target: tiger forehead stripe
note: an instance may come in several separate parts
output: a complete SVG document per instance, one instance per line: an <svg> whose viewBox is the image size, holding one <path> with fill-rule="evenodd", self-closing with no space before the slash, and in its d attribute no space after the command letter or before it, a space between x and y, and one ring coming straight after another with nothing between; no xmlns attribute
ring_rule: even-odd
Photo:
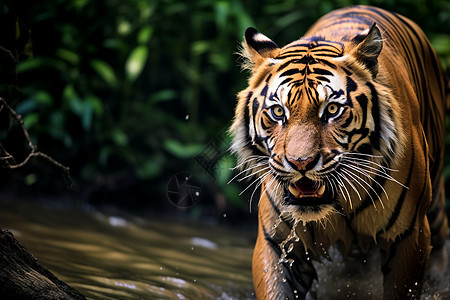
<svg viewBox="0 0 450 300"><path fill-rule="evenodd" d="M289 46L285 47L280 53L277 59L283 59L296 56L301 56L306 55L311 56L317 59L323 57L321 58L330 57L338 57L343 55L343 48L342 44L333 42L315 41L307 41L303 43L299 43Z"/></svg>

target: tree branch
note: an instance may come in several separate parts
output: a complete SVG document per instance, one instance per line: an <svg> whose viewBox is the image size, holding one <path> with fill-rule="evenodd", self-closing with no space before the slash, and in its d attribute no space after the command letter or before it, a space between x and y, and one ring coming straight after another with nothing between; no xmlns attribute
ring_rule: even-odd
<svg viewBox="0 0 450 300"><path fill-rule="evenodd" d="M11 108L4 98L0 97L0 103L3 107L0 107L0 111L5 107L16 121L19 123L26 139L31 150L27 157L20 163L16 163L14 157L8 153L0 142L0 153L4 156L0 156L0 161L4 161L7 168L12 169L16 169L24 166L29 162L31 158L36 157L41 157L45 159L53 164L63 170L66 179L68 184L68 188L72 189L74 185L72 180L70 177L70 169L64 165L54 159L50 156L37 150L37 146L32 142L30 137L28 131L24 125L21 115L17 114L15 110Z"/></svg>

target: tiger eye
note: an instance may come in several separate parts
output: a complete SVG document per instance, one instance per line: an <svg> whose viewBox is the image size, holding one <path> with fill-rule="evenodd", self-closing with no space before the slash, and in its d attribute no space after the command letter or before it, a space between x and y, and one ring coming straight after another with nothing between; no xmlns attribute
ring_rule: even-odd
<svg viewBox="0 0 450 300"><path fill-rule="evenodd" d="M339 108L337 104L332 103L327 106L327 110L328 114L333 115L334 115L338 112Z"/></svg>
<svg viewBox="0 0 450 300"><path fill-rule="evenodd" d="M284 116L284 109L279 105L274 105L276 106L272 107L272 113L275 118L280 118Z"/></svg>

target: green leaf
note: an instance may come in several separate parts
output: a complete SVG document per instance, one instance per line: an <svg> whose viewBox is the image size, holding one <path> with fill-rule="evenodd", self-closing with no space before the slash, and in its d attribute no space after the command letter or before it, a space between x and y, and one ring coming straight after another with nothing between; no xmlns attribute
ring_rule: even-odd
<svg viewBox="0 0 450 300"><path fill-rule="evenodd" d="M53 99L51 95L47 92L45 91L36 91L38 92L33 92L33 94L28 98L20 103L15 111L19 114L25 114L35 110L39 108L39 107L43 107L47 108L51 106L53 103Z"/></svg>
<svg viewBox="0 0 450 300"><path fill-rule="evenodd" d="M433 48L436 52L437 53L441 55L449 55L450 53L450 35L444 34L436 34L431 37L431 42L433 46Z"/></svg>
<svg viewBox="0 0 450 300"><path fill-rule="evenodd" d="M91 94L91 95L86 96L86 101L92 106L94 113L96 116L100 116L103 115L103 104L101 100L96 96Z"/></svg>
<svg viewBox="0 0 450 300"><path fill-rule="evenodd" d="M79 117L84 130L89 131L92 125L94 109L95 104L92 98L88 96L86 99L82 99L77 93L72 85L67 85L63 91L63 98L65 102L69 104L70 109L72 113Z"/></svg>
<svg viewBox="0 0 450 300"><path fill-rule="evenodd" d="M138 177L139 178L145 180L153 178L158 176L160 173L164 164L163 165L164 160L160 158L156 159L150 159L143 162L138 165L136 169L136 173Z"/></svg>
<svg viewBox="0 0 450 300"><path fill-rule="evenodd" d="M57 49L56 52L57 56L66 61L74 65L78 65L80 58L78 54L72 51L66 49L60 48L61 49Z"/></svg>
<svg viewBox="0 0 450 300"><path fill-rule="evenodd" d="M21 73L29 71L39 71L39 69L41 69L45 67L50 67L60 71L64 71L64 64L65 63L60 60L55 59L46 57L36 57L38 58L33 58L25 60L19 63L17 69L18 73Z"/></svg>
<svg viewBox="0 0 450 300"><path fill-rule="evenodd" d="M18 19L16 21L15 27L15 31L16 35L15 38L16 42L19 40L20 36L20 27Z"/></svg>
<svg viewBox="0 0 450 300"><path fill-rule="evenodd" d="M138 41L140 44L144 44L148 43L154 31L154 27L147 25L140 30L138 34Z"/></svg>
<svg viewBox="0 0 450 300"><path fill-rule="evenodd" d="M146 46L137 46L137 47L133 49L128 58L125 65L125 69L127 78L130 82L134 82L139 76L144 68L145 65L147 60L148 54L148 50Z"/></svg>
<svg viewBox="0 0 450 300"><path fill-rule="evenodd" d="M123 20L120 20L118 25L117 28L117 32L121 35L127 35L131 32L132 28L131 24L126 20L122 19Z"/></svg>
<svg viewBox="0 0 450 300"><path fill-rule="evenodd" d="M233 157L229 155L224 155L217 163L215 170L217 183L225 187L227 186L227 184L232 177L234 173L233 172L233 168L236 164L234 157Z"/></svg>
<svg viewBox="0 0 450 300"><path fill-rule="evenodd" d="M40 117L38 113L32 113L25 115L23 118L23 120L25 128L29 129L33 127L35 124L39 123Z"/></svg>
<svg viewBox="0 0 450 300"><path fill-rule="evenodd" d="M203 150L204 146L200 144L183 144L176 140L172 139L169 139L164 141L164 148L169 152L175 156L181 158L188 158L193 157L197 155Z"/></svg>
<svg viewBox="0 0 450 300"><path fill-rule="evenodd" d="M211 47L211 43L208 41L194 41L192 45L192 51L197 55L199 55L207 52L210 51Z"/></svg>
<svg viewBox="0 0 450 300"><path fill-rule="evenodd" d="M32 173L25 176L24 182L25 180L25 184L29 186L35 183L38 179L38 175L34 173Z"/></svg>
<svg viewBox="0 0 450 300"><path fill-rule="evenodd" d="M150 102L153 103L163 102L172 100L176 98L177 96L177 92L173 90L167 89L153 93L150 97Z"/></svg>
<svg viewBox="0 0 450 300"><path fill-rule="evenodd" d="M116 128L111 132L112 134L112 138L116 145L120 146L124 146L128 144L128 138L124 131L118 128Z"/></svg>
<svg viewBox="0 0 450 300"><path fill-rule="evenodd" d="M105 62L101 60L100 60L95 59L91 60L90 65L106 83L113 87L117 84L117 79L113 70L110 65Z"/></svg>

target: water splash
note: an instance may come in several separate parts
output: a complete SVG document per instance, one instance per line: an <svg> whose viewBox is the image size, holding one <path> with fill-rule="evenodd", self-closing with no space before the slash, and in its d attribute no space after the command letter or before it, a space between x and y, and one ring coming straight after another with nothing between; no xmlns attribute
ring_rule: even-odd
<svg viewBox="0 0 450 300"><path fill-rule="evenodd" d="M289 263L289 261L287 258L288 254L294 249L294 243L297 243L300 239L300 238L297 234L297 227L300 221L301 220L295 219L290 231L289 235L279 244L280 247L282 252L280 256L279 263L280 264L285 263Z"/></svg>

